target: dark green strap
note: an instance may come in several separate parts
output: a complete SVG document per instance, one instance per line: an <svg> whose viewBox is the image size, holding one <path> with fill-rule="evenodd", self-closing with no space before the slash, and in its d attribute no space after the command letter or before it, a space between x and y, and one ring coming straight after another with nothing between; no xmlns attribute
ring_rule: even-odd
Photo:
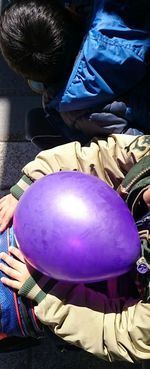
<svg viewBox="0 0 150 369"><path fill-rule="evenodd" d="M150 186L150 154L149 156L144 157L137 163L132 167L121 184L118 190L123 196L136 222L138 229L141 242L141 254L139 259L137 262L137 270L139 273L139 279L141 283L143 292L142 297L145 302L150 302L150 229L149 212L146 204L143 199L143 194L146 189Z"/></svg>
<svg viewBox="0 0 150 369"><path fill-rule="evenodd" d="M135 183L128 193L126 198L126 202L132 213L136 221L136 214L138 211L138 207L140 207L140 205L143 209L142 213L146 212L147 207L143 200L143 194L145 191L150 185L150 176L149 176L142 179Z"/></svg>
<svg viewBox="0 0 150 369"><path fill-rule="evenodd" d="M121 186L128 190L127 191L128 193L130 190L133 186L134 185L139 182L139 180L143 179L150 176L150 155L147 156L143 157L142 159L131 168L125 177L126 178L122 181Z"/></svg>

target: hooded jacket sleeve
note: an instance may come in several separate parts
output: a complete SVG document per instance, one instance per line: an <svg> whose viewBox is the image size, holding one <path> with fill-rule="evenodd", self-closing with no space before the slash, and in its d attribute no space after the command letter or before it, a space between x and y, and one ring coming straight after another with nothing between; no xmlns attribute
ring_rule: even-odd
<svg viewBox="0 0 150 369"><path fill-rule="evenodd" d="M60 112L60 114L67 126L72 129L73 127L77 132L81 132L85 135L91 139L96 136L101 137L107 137L112 134L126 134L135 136L141 134L138 128L131 127L131 122L135 120L132 115L133 114L132 109L127 107L126 103L119 101L113 101L112 103L108 104L104 107L98 106L93 109L79 110L74 111ZM140 125L142 128L142 121Z"/></svg>
<svg viewBox="0 0 150 369"><path fill-rule="evenodd" d="M94 291L83 284L75 284L64 282L54 282L50 280L46 276L42 276L37 282L33 277L29 278L19 292L19 294L23 295L35 301L37 305L34 309L37 317L43 324L47 326L57 335L66 341L83 349L101 358L109 361L120 360L134 362L138 360L149 359L150 355L149 325L150 313L150 305L137 300L131 299L125 302L124 298L110 299L105 295Z"/></svg>
<svg viewBox="0 0 150 369"><path fill-rule="evenodd" d="M114 134L107 139L107 141L94 139L89 145L82 147L79 142L75 142L64 145L40 152L35 159L26 165L22 170L23 176L16 185L11 188L11 192L18 200L23 192L36 180L48 174L61 171L71 171L76 170L97 176L116 189L120 184L131 167L144 156L150 154L150 136L141 136L119 135Z"/></svg>

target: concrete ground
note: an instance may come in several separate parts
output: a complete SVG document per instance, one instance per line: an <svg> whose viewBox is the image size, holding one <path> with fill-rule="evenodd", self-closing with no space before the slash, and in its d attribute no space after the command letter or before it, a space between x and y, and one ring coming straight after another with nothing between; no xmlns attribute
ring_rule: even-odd
<svg viewBox="0 0 150 369"><path fill-rule="evenodd" d="M28 87L26 83L20 78L15 75L7 66L2 58L0 58L0 197L9 192L9 188L15 183L20 176L20 172L22 167L35 156L38 151L33 145L25 140L25 132L24 125L26 112L32 107L41 106L40 97L35 95ZM127 363L117 363L110 364L82 351L65 344L64 342L52 334L50 334L37 342L32 339L19 339L13 338L4 345L2 341L0 343L0 368L5 369L90 369L141 369L140 365L134 365ZM0 0L0 7L3 1Z"/></svg>
<svg viewBox="0 0 150 369"><path fill-rule="evenodd" d="M24 125L26 112L32 107L41 106L40 97L32 93L24 81L15 75L7 66L2 58L0 60L0 197L9 192L9 188L15 183L20 176L20 172L23 165L34 158L38 150L30 143L25 140L25 132ZM52 334L36 342L31 339L20 339L12 338L4 347L2 341L0 344L0 368L7 369L75 369L140 369L140 365L134 365L126 363L116 363L110 364L98 359L91 355L67 345Z"/></svg>

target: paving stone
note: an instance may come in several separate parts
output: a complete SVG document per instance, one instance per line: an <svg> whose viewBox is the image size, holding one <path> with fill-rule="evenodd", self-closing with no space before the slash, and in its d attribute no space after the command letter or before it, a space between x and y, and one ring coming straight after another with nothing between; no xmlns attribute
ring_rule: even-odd
<svg viewBox="0 0 150 369"><path fill-rule="evenodd" d="M29 87L26 81L21 78L8 67L2 56L0 56L0 137L1 141L20 141L25 140L25 118L26 114L30 109L41 106L41 96L33 92Z"/></svg>
<svg viewBox="0 0 150 369"><path fill-rule="evenodd" d="M27 81L22 78L22 77L17 75L16 73L11 70L5 61L2 55L0 57L0 96L32 96L36 95L30 88L28 85Z"/></svg>
<svg viewBox="0 0 150 369"><path fill-rule="evenodd" d="M28 162L34 158L38 151L38 149L28 142L25 142L25 129L24 125L26 112L32 107L41 106L41 98L31 91L26 82L20 77L10 70L3 58L0 55L0 197L7 193L9 189L20 177L21 168ZM141 364L120 363L116 362L111 364L97 358L83 351L68 345L54 335L49 333L49 335L36 343L29 339L23 341L19 338L19 345L17 339L12 337L12 341L4 345L0 341L0 369L141 369ZM2 7L7 4L10 0L0 0L0 13ZM146 369L150 368L150 364L146 364Z"/></svg>
<svg viewBox="0 0 150 369"><path fill-rule="evenodd" d="M26 346L21 350L19 349L15 351L6 352L0 354L0 368L5 369L140 369L140 364L134 365L129 363L121 362L109 363L105 361L101 360L97 358L93 355L87 353L72 346L66 344L61 340L52 334L50 333L47 337L39 341L39 344L35 345L31 343L31 347Z"/></svg>
<svg viewBox="0 0 150 369"><path fill-rule="evenodd" d="M33 160L36 155L39 151L34 145L29 142L0 142L0 164L1 162L0 169L0 195L1 197L8 192L11 186L17 182L21 175L21 171L22 167L30 161Z"/></svg>
<svg viewBox="0 0 150 369"><path fill-rule="evenodd" d="M12 97L14 96L8 97L0 97L0 137L1 141L24 141L25 139L25 118L28 111L33 108L40 107L41 105L41 98L38 96L18 96Z"/></svg>

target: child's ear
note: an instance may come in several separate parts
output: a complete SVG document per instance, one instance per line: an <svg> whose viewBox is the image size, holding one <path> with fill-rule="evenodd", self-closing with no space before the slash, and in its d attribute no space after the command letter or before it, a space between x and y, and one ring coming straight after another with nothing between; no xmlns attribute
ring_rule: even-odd
<svg viewBox="0 0 150 369"><path fill-rule="evenodd" d="M150 187L144 192L143 197L143 199L146 203L149 208L150 208Z"/></svg>

